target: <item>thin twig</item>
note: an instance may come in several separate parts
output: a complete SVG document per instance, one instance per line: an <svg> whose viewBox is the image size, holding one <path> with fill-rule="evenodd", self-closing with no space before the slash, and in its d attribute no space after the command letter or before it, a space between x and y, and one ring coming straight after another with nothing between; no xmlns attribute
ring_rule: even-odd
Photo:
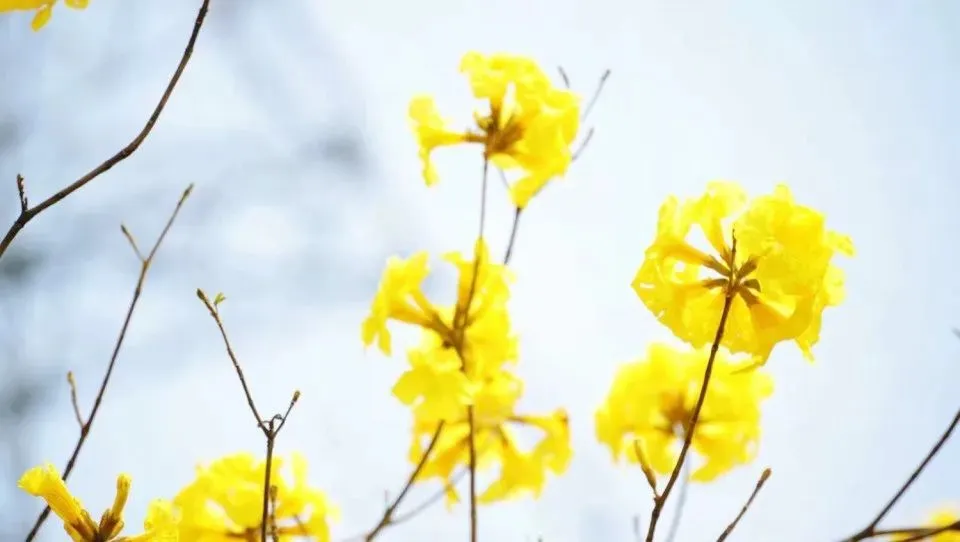
<svg viewBox="0 0 960 542"><path fill-rule="evenodd" d="M586 107L585 107L581 116L581 121L584 121L588 119L599 98L606 83L611 74L611 69L606 69L600 78L592 96Z"/></svg>
<svg viewBox="0 0 960 542"><path fill-rule="evenodd" d="M523 209L524 208L518 207L515 210L508 242L503 259L503 265L508 265L512 257L514 248L516 241Z"/></svg>
<svg viewBox="0 0 960 542"><path fill-rule="evenodd" d="M687 501L690 483L690 462L689 457L684 463L682 467L682 478L675 512L671 520L670 528L664 542L674 542L679 529Z"/></svg>
<svg viewBox="0 0 960 542"><path fill-rule="evenodd" d="M717 542L723 542L731 534L752 504L756 497L771 475L771 468L765 468L755 486L748 499L732 522L726 527L717 540Z"/></svg>
<svg viewBox="0 0 960 542"><path fill-rule="evenodd" d="M77 391L75 379L72 371L67 371L67 379L70 390L70 395L72 407L78 426L82 429L84 425L84 420L79 408Z"/></svg>
<svg viewBox="0 0 960 542"><path fill-rule="evenodd" d="M929 451L921 462L915 468L911 474L895 494L868 525L860 531L845 540L847 542L855 542L875 536L879 524L909 488L917 479L930 462L937 454L948 439L960 421L960 410L958 410L951 422L941 435L938 440Z"/></svg>
<svg viewBox="0 0 960 542"><path fill-rule="evenodd" d="M657 523L664 506L671 492L679 477L681 469L692 442L706 396L715 361L724 333L735 292L729 283L725 289L724 303L714 340L712 344L698 398L693 411L688 427L685 427L685 437L675 466L661 495L656 499L652 510L645 542L653 542ZM730 261L735 263L737 246L736 237L734 237L732 243Z"/></svg>
<svg viewBox="0 0 960 542"><path fill-rule="evenodd" d="M469 433L468 438L469 470L470 542L478 542L478 527L476 481L477 454L476 445L475 409L473 404L469 404L466 409ZM464 343L466 336L466 327L469 320L469 311L476 292L476 287L481 264L479 251L474 256L473 276L471 278L471 284L463 312L461 325L454 327L457 331L455 348L461 360L461 369L465 374L469 371L464 353ZM485 156L483 162L482 173L479 224L477 238L477 245L483 241L485 226L488 185L489 161Z"/></svg>
<svg viewBox="0 0 960 542"><path fill-rule="evenodd" d="M442 420L438 425L428 445L422 454L420 459L408 478L402 489L387 508L376 526L368 533L364 537L365 542L371 542L384 529L392 524L395 511L408 493L419 476L426 464L431 453L437 444L445 424Z"/></svg>
<svg viewBox="0 0 960 542"><path fill-rule="evenodd" d="M128 330L136 307L139 301L146 278L156 253L176 219L182 206L191 193L193 186L191 183L182 194L167 222L155 242L149 254L144 258L140 258L138 250L137 253L140 260L140 272L124 320L90 412L81 426L80 435L61 476L65 482L75 466L81 450L90 432L93 423L102 403L105 392L111 377ZM36 536L51 510L47 505L37 518L33 526L25 538L25 542L31 542ZM80 420L84 417L77 415Z"/></svg>
<svg viewBox="0 0 960 542"><path fill-rule="evenodd" d="M871 537L902 535L910 536L910 538L902 540L898 542L908 542L922 540L935 535L950 531L955 531L960 532L960 520L938 527L917 527L876 530Z"/></svg>
<svg viewBox="0 0 960 542"><path fill-rule="evenodd" d="M415 517L439 501L467 475L468 469L462 469L453 476L450 481L445 483L441 489L404 514L395 515L390 525L397 525L405 522Z"/></svg>
<svg viewBox="0 0 960 542"><path fill-rule="evenodd" d="M300 397L300 391L296 389L284 414L276 414L268 420L264 420L260 415L252 394L239 361L232 346L219 313L219 304L226 298L222 293L218 293L212 302L202 290L198 288L196 292L197 297L202 301L218 328L226 350L240 382L250 410L256 421L257 426L264 435L266 442L266 452L264 482L261 510L260 540L266 542L270 517L270 506L271 476L273 453L276 437L285 424L290 413Z"/></svg>
<svg viewBox="0 0 960 542"><path fill-rule="evenodd" d="M141 130L126 146L72 183L33 207L28 207L23 177L18 175L17 184L21 207L21 211L0 242L0 256L1 258L16 236L31 220L50 207L56 204L130 156L139 148L153 129L180 79L192 55L194 47L208 10L209 0L203 0L194 22L194 26L177 67L170 79L165 90L150 116Z"/></svg>
<svg viewBox="0 0 960 542"><path fill-rule="evenodd" d="M237 357L232 347L220 316L217 304L211 302L207 295L202 290L198 288L195 293L208 310L211 316L214 320L219 330L227 352L240 382L249 408L257 421L257 425L265 435L270 433L256 406L251 391Z"/></svg>

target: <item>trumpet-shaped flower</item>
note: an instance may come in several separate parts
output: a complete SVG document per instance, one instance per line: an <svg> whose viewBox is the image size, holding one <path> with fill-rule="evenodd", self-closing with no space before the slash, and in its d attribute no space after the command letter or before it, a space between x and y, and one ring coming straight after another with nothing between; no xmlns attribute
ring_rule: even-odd
<svg viewBox="0 0 960 542"><path fill-rule="evenodd" d="M709 349L677 349L664 344L652 344L644 359L620 367L607 398L594 416L597 439L610 448L615 461L626 455L627 460L659 474L669 474L674 467L699 395L709 354ZM761 369L744 372L745 363L734 361L722 347L717 354L711 379L692 442L692 450L700 456L702 463L693 473L692 480L709 481L737 466L748 463L754 457L760 434L760 403L772 393L772 379Z"/></svg>
<svg viewBox="0 0 960 542"><path fill-rule="evenodd" d="M58 0L0 0L0 12L27 10L30 11L35 11L31 24L32 29L35 31L39 30L47 24L51 17L54 6ZM75 9L83 9L87 7L89 0L65 0L64 3L69 7Z"/></svg>
<svg viewBox="0 0 960 542"><path fill-rule="evenodd" d="M934 530L952 525L960 521L960 516L955 508L942 508L931 514L925 527ZM960 528L957 528L945 531L923 538L923 542L960 542ZM920 532L912 532L891 536L890 540L895 542L914 539Z"/></svg>
<svg viewBox="0 0 960 542"><path fill-rule="evenodd" d="M264 492L265 461L255 459L252 454L238 453L222 458L205 467L199 468L196 479L181 491L173 501L183 514L180 526L180 542L234 542L238 540L262 542L259 537L263 518L262 511ZM276 532L280 541L289 542L304 537L320 542L330 541L328 519L338 514L323 492L306 485L306 462L302 456L294 454L290 461L292 481L282 475L283 458L274 457L271 464L271 484L276 490L269 518L268 533Z"/></svg>
<svg viewBox="0 0 960 542"><path fill-rule="evenodd" d="M522 392L522 381L504 370L488 377L478 385L474 406L474 443L478 472L498 464L499 476L478 497L478 502L487 503L510 499L528 492L539 497L545 484L547 473L561 474L566 468L572 455L567 416L564 410L558 410L548 415L519 415L514 413L514 407ZM421 405L414 408L414 437L410 452L410 461L418 464L425 453L424 440L432 438L440 422L446 422L434 447L418 476L419 480L438 478L444 481L448 505L459 500L454 485L455 470L469 468L470 426L466 409L462 407L458 418L441 420L431 409ZM540 434L539 440L530 448L522 447L518 441L522 437L516 431L533 429Z"/></svg>
<svg viewBox="0 0 960 542"><path fill-rule="evenodd" d="M18 483L19 487L31 495L43 498L56 516L62 520L66 532L73 542L177 542L177 519L169 502L157 500L150 504L144 524L144 533L132 536L120 536L124 526L122 514L129 494L131 481L127 475L118 476L116 494L112 506L104 512L99 523L95 521L79 500L71 494L56 468L50 464L32 468L25 472Z"/></svg>
<svg viewBox="0 0 960 542"><path fill-rule="evenodd" d="M843 273L830 262L836 254L853 255L853 246L849 238L827 229L823 214L796 203L786 185L778 185L772 194L748 201L743 189L731 182L712 182L702 198L680 202L671 197L661 206L656 238L648 249L632 285L640 299L677 337L697 347L712 344L727 291L732 292L733 300L722 343L732 351L753 354L758 363L765 363L775 345L783 341L794 341L808 359L812 359L812 347L819 339L822 313L826 307L839 304L844 296ZM702 232L714 254L693 245L694 226Z"/></svg>
<svg viewBox="0 0 960 542"><path fill-rule="evenodd" d="M429 186L439 179L431 160L431 154L437 147L468 143L484 145L484 157L505 171L520 170L520 177L510 188L511 199L521 209L553 178L564 175L571 161L570 146L575 139L579 126L579 97L571 91L554 87L546 75L532 59L506 54L485 55L471 51L462 58L460 70L468 76L474 97L486 102L486 107L474 113L475 127L465 130L454 129L440 116L433 98L418 95L410 104L409 113L419 145L424 177Z"/></svg>
<svg viewBox="0 0 960 542"><path fill-rule="evenodd" d="M512 276L504 265L491 263L485 243L481 239L476 246L474 260L468 260L455 253L445 255L444 259L453 264L459 272L457 300L453 307L440 307L428 300L421 288L422 282L429 272L426 253L419 253L406 260L395 258L389 260L369 315L362 325L362 339L367 346L376 341L380 349L388 356L391 352L391 338L387 323L392 320L414 325L428 331L421 353L411 356L412 369L425 368L428 362L439 370L446 370L445 360L451 360L450 353L458 355L467 376L473 378L497 370L506 362L516 359L516 339L512 332L506 304L509 298L509 286Z"/></svg>

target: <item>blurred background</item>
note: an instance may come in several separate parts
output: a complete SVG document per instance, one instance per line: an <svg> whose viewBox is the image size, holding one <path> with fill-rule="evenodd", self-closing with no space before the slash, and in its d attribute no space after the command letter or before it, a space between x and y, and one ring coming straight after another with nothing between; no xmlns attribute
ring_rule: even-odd
<svg viewBox="0 0 960 542"><path fill-rule="evenodd" d="M799 200L825 212L832 227L852 236L859 253L847 262L848 300L827 313L815 365L787 345L776 349L771 364L778 390L765 407L765 435L757 461L708 486L692 486L677 540L713 540L737 512L765 465L774 475L734 535L737 540L788 541L834 540L861 528L899 487L960 406L960 341L949 331L960 324L957 274L960 191L960 3L878 0L783 2L522 1L213 2L192 61L157 127L138 153L30 224L0 262L0 488L0 540L22 540L42 504L14 488L22 470L46 460L63 467L77 436L65 373L75 372L82 411L88 412L134 288L139 265L118 228L124 222L144 248L152 243L187 183L197 186L157 258L106 396L70 485L95 514L109 505L119 471L134 477L126 523L139 526L148 500L172 496L191 479L195 465L235 451L263 448L212 320L193 294L197 287L227 293L223 316L262 412L282 411L296 387L304 394L278 441L278 454L301 450L310 461L310 478L342 508L335 541L371 528L383 509L384 492L396 492L407 474L408 414L388 393L404 363L363 349L358 330L388 255L469 249L476 226L479 161L469 149L439 153L440 185L426 189L405 114L409 98L432 93L447 116L468 123L473 102L457 67L464 51L503 51L532 55L550 70L562 64L576 89L589 96L605 68L614 72L589 122L598 128L590 147L568 175L534 202L522 223L516 254L515 316L521 339L526 411L569 408L576 456L567 474L549 482L543 496L480 509L482 540L632 541L632 516L649 514L649 491L638 472L615 465L593 437L592 418L619 364L641 356L648 342L670 338L630 291L629 283L654 232L657 208L667 195L695 196L711 178L736 179L757 195L786 180ZM200 2L94 0L84 12L58 5L47 29L30 32L30 14L0 16L0 179L0 221L5 229L19 211L13 179L23 173L31 200L37 203L124 146L143 125L180 57ZM891 526L917 525L935 507L960 500L960 439L953 439L888 519ZM393 541L464 540L467 532L467 509L438 506L381 537ZM490 243L505 245L512 210L494 182ZM430 294L451 298L451 271L438 264ZM63 531L50 519L38 540L63 540ZM435 491L430 485L413 492L411 507Z"/></svg>

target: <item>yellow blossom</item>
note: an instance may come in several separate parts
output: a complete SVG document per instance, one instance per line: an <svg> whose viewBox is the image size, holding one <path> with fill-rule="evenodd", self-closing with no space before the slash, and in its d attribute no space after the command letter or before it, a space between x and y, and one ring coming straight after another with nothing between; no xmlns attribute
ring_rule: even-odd
<svg viewBox="0 0 960 542"><path fill-rule="evenodd" d="M564 472L572 456L567 416L562 409L547 415L519 415L514 412L515 405L522 393L522 381L504 370L487 377L478 387L474 405L474 419L476 462L478 471L497 465L500 469L498 478L478 496L478 502L487 503L510 499L526 492L538 497L543 489L548 471L557 474ZM466 409L462 407L458 418L447 419L440 436L417 479L439 478L445 483L448 505L459 499L454 486L455 470L469 468L469 444L470 428ZM414 465L419 462L424 452L424 441L432 438L441 420L429 409L422 406L414 408L414 437L409 456ZM524 449L519 445L517 430L531 430L540 433L540 438L532 448Z"/></svg>
<svg viewBox="0 0 960 542"><path fill-rule="evenodd" d="M670 473L673 469L700 391L709 354L709 348L694 350L685 347L681 349L658 343L650 346L644 359L620 367L607 398L594 416L597 439L609 447L616 461L625 455L627 459L661 474ZM738 363L722 347L717 354L711 379L692 442L692 450L700 456L702 463L693 473L692 480L709 481L737 466L750 462L754 458L760 435L760 403L772 393L772 380L762 369L742 371L748 361Z"/></svg>
<svg viewBox="0 0 960 542"><path fill-rule="evenodd" d="M179 493L174 500L182 515L180 526L180 542L234 542L238 541L261 542L259 536L261 526L264 489L265 461L255 459L252 454L238 453L224 457L207 466L198 468L197 478ZM306 536L318 542L330 541L328 520L338 514L323 492L307 486L306 463L302 456L295 454L290 459L292 482L282 475L283 458L273 457L271 467L271 486L277 487L275 503L271 516L276 522L276 531L280 541L287 542Z"/></svg>
<svg viewBox="0 0 960 542"><path fill-rule="evenodd" d="M433 98L419 95L410 104L409 113L419 145L424 177L427 184L432 185L439 179L431 161L431 154L437 147L468 143L481 144L484 148L484 157L505 171L519 170L519 179L510 186L511 199L521 209L552 179L564 174L571 161L570 147L579 129L579 97L571 91L554 87L546 75L533 60L521 56L506 54L485 55L471 51L462 58L460 70L468 76L474 97L486 102L485 108L474 113L475 126L466 130L453 129L440 115Z"/></svg>
<svg viewBox="0 0 960 542"><path fill-rule="evenodd" d="M57 0L0 0L0 12L26 10L35 11L31 24L32 29L35 31L39 30L48 23ZM65 0L64 3L69 7L75 9L82 9L86 8L88 4L88 0Z"/></svg>
<svg viewBox="0 0 960 542"><path fill-rule="evenodd" d="M376 341L380 349L388 356L391 352L391 338L387 323L391 320L412 324L428 331L423 348L427 350L450 349L459 356L469 377L496 370L504 363L516 358L516 339L511 330L506 304L510 296L509 285L513 277L505 266L491 263L486 245L481 239L475 247L476 261L464 259L459 253L445 254L444 259L453 264L459 272L456 304L451 307L440 307L431 302L422 291L421 284L429 272L426 253L419 253L406 260L393 257L389 260L369 314L362 326L362 339L367 346ZM444 355L424 354L439 361L450 357ZM419 361L415 356L413 367Z"/></svg>
<svg viewBox="0 0 960 542"><path fill-rule="evenodd" d="M929 517L928 522L923 526L933 529L942 528L957 523L960 519L960 515L958 515L956 509L950 508L943 508L936 511ZM922 542L960 542L960 528L950 530L941 532L934 535L922 538ZM920 533L894 535L890 537L891 541L900 541L912 539Z"/></svg>
<svg viewBox="0 0 960 542"><path fill-rule="evenodd" d="M758 363L765 363L776 343L793 340L808 359L812 359L812 346L818 341L823 309L842 302L844 291L842 272L830 263L835 254L854 255L851 239L826 229L823 214L796 203L786 185L778 185L772 194L756 198L748 203L745 192L733 182L712 182L701 198L681 202L671 197L661 206L656 238L649 248L632 284L639 298L677 337L697 347L712 343L723 307L726 287L732 288L735 294L722 344L732 351L753 354ZM713 254L694 245L692 237L702 233ZM735 261L733 251L734 237L736 241Z"/></svg>
<svg viewBox="0 0 960 542"><path fill-rule="evenodd" d="M112 506L104 512L99 523L95 522L90 514L78 499L71 494L56 468L50 464L32 468L25 472L19 481L18 486L31 495L43 498L56 516L62 520L65 530L73 542L177 542L177 519L168 502L155 501L150 505L144 525L145 532L134 536L120 536L124 523L122 515L129 493L131 481L129 477L123 474L118 477L116 494Z"/></svg>

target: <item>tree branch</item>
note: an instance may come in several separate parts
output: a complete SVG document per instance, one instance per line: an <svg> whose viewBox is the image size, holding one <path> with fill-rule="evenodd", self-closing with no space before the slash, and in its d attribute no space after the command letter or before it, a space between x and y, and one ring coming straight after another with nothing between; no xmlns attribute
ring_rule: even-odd
<svg viewBox="0 0 960 542"><path fill-rule="evenodd" d="M748 499L738 514L730 524L725 529L717 540L717 542L723 542L731 534L752 504L756 497L771 475L771 468L766 468L762 473Z"/></svg>
<svg viewBox="0 0 960 542"><path fill-rule="evenodd" d="M877 536L879 524L920 475L930 462L938 453L960 421L960 410L958 410L950 423L930 450L895 494L868 525L860 531L848 538L844 539L844 542L856 542Z"/></svg>
<svg viewBox="0 0 960 542"><path fill-rule="evenodd" d="M141 266L137 282L120 331L89 415L82 421L78 440L62 474L62 478L66 481L76 464L80 452L88 436L95 418L99 410L117 360L134 312L140 298L148 272L159 248L173 224L182 206L191 193L193 187L192 183L182 194L166 224L149 253L146 257L142 257L131 237L127 237L139 259ZM25 541L30 542L35 538L51 510L47 505L36 520ZM75 393L72 388L71 393L74 404ZM82 418L77 410L78 421ZM68 379L72 380L72 374Z"/></svg>
<svg viewBox="0 0 960 542"><path fill-rule="evenodd" d="M14 239L25 226L38 215L67 197L130 156L137 150L151 132L180 79L192 55L194 47L208 10L209 0L204 0L195 19L194 27L177 67L159 101L140 132L123 148L72 183L33 207L29 207L23 176L17 175L17 186L21 211L0 242L0 259Z"/></svg>

